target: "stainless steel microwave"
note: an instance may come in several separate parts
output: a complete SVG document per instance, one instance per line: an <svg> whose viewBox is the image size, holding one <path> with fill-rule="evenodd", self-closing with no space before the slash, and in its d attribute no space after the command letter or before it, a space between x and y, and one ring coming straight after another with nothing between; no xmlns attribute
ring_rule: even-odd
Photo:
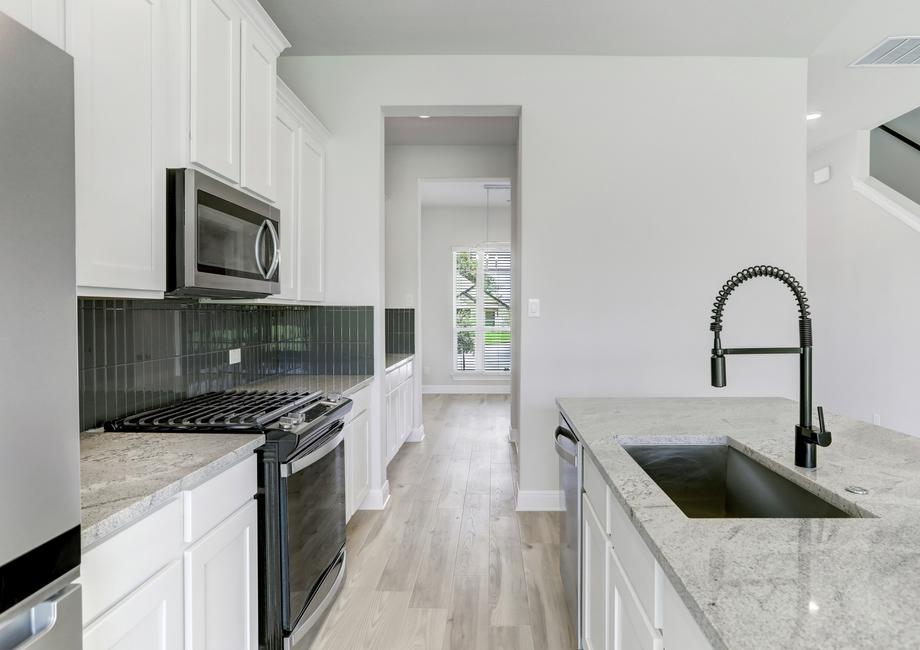
<svg viewBox="0 0 920 650"><path fill-rule="evenodd" d="M232 298L254 298L279 293L280 237L279 210L270 205L193 169L167 169L167 294L173 296Z"/></svg>

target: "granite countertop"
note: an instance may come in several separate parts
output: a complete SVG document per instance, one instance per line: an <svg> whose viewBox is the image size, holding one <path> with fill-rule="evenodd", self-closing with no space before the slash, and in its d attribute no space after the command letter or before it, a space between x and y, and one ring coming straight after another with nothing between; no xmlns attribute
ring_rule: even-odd
<svg viewBox="0 0 920 650"><path fill-rule="evenodd" d="M920 440L844 416L827 414L827 427L833 434L832 446L818 449L816 471L793 466L794 426L798 421L797 402L778 398L732 398L560 399L558 404L674 586L715 648L747 649L780 648L920 648L920 550ZM777 472L853 514L864 516L850 519L688 519L622 448L622 441L635 444L668 442L681 444L726 442ZM843 491L848 484L866 487L870 493L862 497Z"/></svg>
<svg viewBox="0 0 920 650"><path fill-rule="evenodd" d="M388 372L397 366L411 359L415 356L414 353L387 353L385 356L385 370Z"/></svg>
<svg viewBox="0 0 920 650"><path fill-rule="evenodd" d="M250 455L265 441L261 434L211 434L99 432L81 433L81 492L82 548L84 553L103 539L139 520L171 499L180 492L201 484Z"/></svg>
<svg viewBox="0 0 920 650"><path fill-rule="evenodd" d="M280 390L300 391L321 391L325 393L338 393L345 396L350 395L368 386L373 381L373 375L293 375L275 375L238 388L243 389Z"/></svg>

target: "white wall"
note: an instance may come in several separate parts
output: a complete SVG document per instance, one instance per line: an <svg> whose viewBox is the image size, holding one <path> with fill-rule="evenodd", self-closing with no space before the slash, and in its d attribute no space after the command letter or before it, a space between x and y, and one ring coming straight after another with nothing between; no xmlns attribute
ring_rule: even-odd
<svg viewBox="0 0 920 650"><path fill-rule="evenodd" d="M386 305L391 308L416 307L419 275L419 213L418 180L424 178L510 178L514 176L516 165L516 148L512 146L465 146L402 145L386 147L385 167L386 263Z"/></svg>
<svg viewBox="0 0 920 650"><path fill-rule="evenodd" d="M809 293L814 309L815 368L814 373L816 404L870 422L874 414L879 414L883 426L920 436L920 376L916 360L920 358L920 339L917 335L917 324L920 320L920 234L853 190L852 177L860 171L857 134L836 140L809 155L809 170L832 165L832 178L827 184L808 186L808 259Z"/></svg>
<svg viewBox="0 0 920 650"><path fill-rule="evenodd" d="M356 57L282 57L281 75L333 133L328 162L329 300L354 296L382 301L372 290L381 267L371 241L352 250L348 240L355 235L371 240L382 224L382 106L521 105L520 214L521 220L520 299L541 298L542 317L521 322L520 437L521 490L533 494L557 489L558 471L551 438L556 419L555 397L579 395L715 395L709 384L709 309L715 293L730 273L752 264L776 264L801 277L805 270L805 61L796 59L468 56L415 57ZM797 336L794 304L786 289L763 280L739 291L726 312L725 344L793 344ZM794 394L796 360L789 358L730 359L728 387L717 394Z"/></svg>
<svg viewBox="0 0 920 650"><path fill-rule="evenodd" d="M877 128L870 131L871 147L871 153L870 172L872 176L915 202L920 203L920 152L893 136ZM900 131L904 135L908 134L904 131ZM916 137L912 133L909 137Z"/></svg>
<svg viewBox="0 0 920 650"><path fill-rule="evenodd" d="M459 246L477 246L487 241L498 242L511 242L511 208L489 210L488 241L485 214L482 208L422 207L421 260L421 297L423 369L422 378L423 386L488 386L492 389L510 391L510 377L499 379L467 378L455 379L453 375L454 347L451 314L453 306L452 249Z"/></svg>

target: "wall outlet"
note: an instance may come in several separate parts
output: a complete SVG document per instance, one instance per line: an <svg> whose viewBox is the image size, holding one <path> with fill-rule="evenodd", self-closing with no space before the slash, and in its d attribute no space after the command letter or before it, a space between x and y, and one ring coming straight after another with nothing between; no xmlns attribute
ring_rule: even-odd
<svg viewBox="0 0 920 650"><path fill-rule="evenodd" d="M233 365L234 364L239 364L241 361L241 350L238 348L229 350L229 364Z"/></svg>
<svg viewBox="0 0 920 650"><path fill-rule="evenodd" d="M876 413L874 413L872 417L872 421L874 425L881 425L881 421L880 414Z"/></svg>
<svg viewBox="0 0 920 650"><path fill-rule="evenodd" d="M528 317L540 317L540 299L532 298L528 300L527 313Z"/></svg>
<svg viewBox="0 0 920 650"><path fill-rule="evenodd" d="M831 174L831 170L828 165L813 172L813 183L817 185L825 183L830 180Z"/></svg>

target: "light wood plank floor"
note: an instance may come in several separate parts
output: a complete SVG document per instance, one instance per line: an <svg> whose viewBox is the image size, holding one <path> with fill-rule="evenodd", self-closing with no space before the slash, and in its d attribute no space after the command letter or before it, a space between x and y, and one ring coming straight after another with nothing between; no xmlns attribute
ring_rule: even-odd
<svg viewBox="0 0 920 650"><path fill-rule="evenodd" d="M312 647L317 650L571 650L575 645L559 572L558 513L517 513L514 509L517 486L517 458L508 438L510 400L504 395L425 396L423 403L425 441L405 444L387 470L392 497L385 511L358 511L348 525L348 566L345 587L328 614Z"/></svg>

